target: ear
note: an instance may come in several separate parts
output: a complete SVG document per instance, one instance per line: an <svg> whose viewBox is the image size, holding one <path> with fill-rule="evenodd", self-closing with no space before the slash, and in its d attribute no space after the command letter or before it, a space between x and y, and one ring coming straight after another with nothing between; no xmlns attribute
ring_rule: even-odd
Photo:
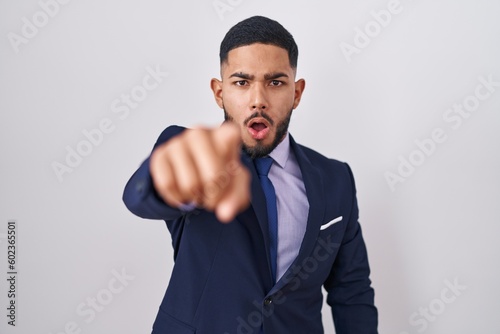
<svg viewBox="0 0 500 334"><path fill-rule="evenodd" d="M303 79L299 79L299 80L295 82L295 89L294 100L293 109L296 109L298 106L300 102L302 94L305 88L305 80Z"/></svg>
<svg viewBox="0 0 500 334"><path fill-rule="evenodd" d="M212 90L217 104L218 104L221 109L223 109L222 87L222 81L219 80L215 78L212 78L210 84Z"/></svg>

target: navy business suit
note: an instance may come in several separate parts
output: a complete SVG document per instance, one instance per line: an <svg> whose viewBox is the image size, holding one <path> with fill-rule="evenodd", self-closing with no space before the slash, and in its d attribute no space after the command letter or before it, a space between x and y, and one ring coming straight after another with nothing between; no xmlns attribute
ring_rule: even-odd
<svg viewBox="0 0 500 334"><path fill-rule="evenodd" d="M126 185L123 200L130 211L143 218L165 220L172 237L175 262L170 281L153 327L153 334L240 334L259 333L262 326L265 334L323 334L321 311L323 302L322 287L328 292L327 301L331 307L337 334L377 334L377 310L374 304L374 294L369 277L370 273L366 250L358 220L358 211L353 176L347 164L327 158L297 143L291 138L291 143L302 173L310 208L305 235L298 256L290 268L274 286L271 275L266 205L264 195L251 159L243 153L241 159L252 175L251 187L252 199L250 207L236 216L231 224L221 224L212 212L197 210L186 213L165 204L154 191L149 170L149 157L139 168ZM182 132L184 128L173 126L163 131L154 147Z"/></svg>

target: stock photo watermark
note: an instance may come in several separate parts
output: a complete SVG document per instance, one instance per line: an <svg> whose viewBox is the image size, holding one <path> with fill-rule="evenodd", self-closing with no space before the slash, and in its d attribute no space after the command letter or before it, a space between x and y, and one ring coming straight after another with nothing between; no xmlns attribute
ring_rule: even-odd
<svg viewBox="0 0 500 334"><path fill-rule="evenodd" d="M96 292L95 295L86 298L85 300L78 304L75 311L77 316L79 316L81 321L68 321L63 327L63 329L55 332L49 332L49 334L78 334L82 333L81 320L86 324L89 324L96 319L97 315L105 310L112 303L116 296L124 291L135 278L135 276L128 274L125 268L122 268L120 272L114 268L111 272L112 277L108 281L105 287Z"/></svg>
<svg viewBox="0 0 500 334"><path fill-rule="evenodd" d="M19 294L18 279L19 272L18 267L19 262L18 259L18 223L14 220L9 220L7 223L7 234L6 232L7 254L6 258L7 266L6 277L7 285L7 324L14 327L16 326L18 311L18 304L17 295Z"/></svg>
<svg viewBox="0 0 500 334"><path fill-rule="evenodd" d="M455 302L467 288L467 286L463 285L458 282L458 278L456 278L452 281L448 280L443 281L445 286L441 291L438 298L433 299L425 306L419 307L419 309L411 314L408 319L409 325L413 327L418 333L422 333L428 329L430 324L434 322L445 312L449 305ZM408 334L415 333L414 331L403 331L398 334Z"/></svg>
<svg viewBox="0 0 500 334"><path fill-rule="evenodd" d="M65 174L70 174L79 166L83 163L84 159L90 155L98 147L103 143L106 136L114 132L118 122L111 117L103 117L93 128L81 130L81 139L73 146L65 145L65 156L64 160L57 161L57 160L52 161L51 166L59 182L63 183ZM145 69L146 73L143 77L141 83L134 86L127 93L123 93L112 101L110 105L112 116L120 121L126 120L130 115L132 110L137 109L144 100L148 97L149 93L155 90L162 84L169 73L162 71L159 64L154 68L148 65Z"/></svg>
<svg viewBox="0 0 500 334"><path fill-rule="evenodd" d="M396 186L404 182L415 173L417 169L423 165L431 156L437 152L440 145L447 141L449 137L445 127L436 127L430 131L429 137L414 140L414 149L406 155L398 155L398 166L392 171L384 171L384 177L388 186L393 193L396 189ZM475 87L474 92L463 98L460 103L455 103L443 112L442 118L446 126L455 131L459 129L465 120L470 118L474 112L478 110L482 103L492 96L500 85L500 81L495 81L492 73L491 75L478 77L479 84Z"/></svg>
<svg viewBox="0 0 500 334"><path fill-rule="evenodd" d="M21 19L22 24L19 33L13 32L12 31L7 34L7 37L13 49L16 54L20 52L20 47L27 44L39 34L40 30L46 26L52 19L57 16L63 6L69 3L72 0L40 0L38 3L39 9L31 15L31 18L24 16Z"/></svg>
<svg viewBox="0 0 500 334"><path fill-rule="evenodd" d="M358 55L371 44L372 41L376 38L393 22L393 18L401 13L404 8L400 0L390 0L386 5L386 9L375 10L371 10L370 13L371 18L366 22L362 28L358 26L354 26L354 35L350 43L343 41L338 45L348 64L351 63L354 55Z"/></svg>
<svg viewBox="0 0 500 334"><path fill-rule="evenodd" d="M244 1L245 0L214 0L212 3L214 10L217 14L221 21L225 19L225 15L234 11L234 9L241 5Z"/></svg>

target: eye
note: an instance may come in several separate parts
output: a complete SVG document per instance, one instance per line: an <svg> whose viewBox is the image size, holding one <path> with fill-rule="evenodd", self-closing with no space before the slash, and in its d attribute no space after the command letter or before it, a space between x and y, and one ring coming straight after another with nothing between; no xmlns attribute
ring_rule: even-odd
<svg viewBox="0 0 500 334"><path fill-rule="evenodd" d="M245 80L239 80L237 81L236 81L233 83L237 86L243 86L247 85L247 81Z"/></svg>
<svg viewBox="0 0 500 334"><path fill-rule="evenodd" d="M282 81L276 80L271 80L270 85L273 86L280 86L284 83Z"/></svg>

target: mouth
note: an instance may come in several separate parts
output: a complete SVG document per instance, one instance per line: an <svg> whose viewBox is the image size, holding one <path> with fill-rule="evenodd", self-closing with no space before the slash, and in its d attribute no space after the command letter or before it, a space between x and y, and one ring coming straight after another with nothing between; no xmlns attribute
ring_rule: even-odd
<svg viewBox="0 0 500 334"><path fill-rule="evenodd" d="M260 117L256 117L258 118L253 118L247 125L247 129L253 139L258 140L263 140L268 134L270 129L270 125L268 121L264 118Z"/></svg>

